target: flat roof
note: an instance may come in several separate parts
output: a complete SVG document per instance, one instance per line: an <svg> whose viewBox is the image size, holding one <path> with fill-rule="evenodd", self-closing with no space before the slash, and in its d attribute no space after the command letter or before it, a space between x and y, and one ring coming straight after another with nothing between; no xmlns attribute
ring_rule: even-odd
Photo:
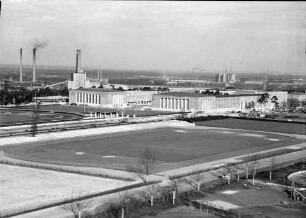
<svg viewBox="0 0 306 218"><path fill-rule="evenodd" d="M80 88L78 89L71 89L74 91L89 91L104 92L126 92L123 90L108 90L101 88Z"/></svg>
<svg viewBox="0 0 306 218"><path fill-rule="evenodd" d="M288 93L288 95L298 95L305 96L306 94L306 93Z"/></svg>
<svg viewBox="0 0 306 218"><path fill-rule="evenodd" d="M221 95L216 96L212 95L207 95L199 93L195 93L181 92L172 92L168 93L162 93L157 95L171 96L186 97L214 97L218 98L231 97L248 96L258 96L261 94L253 94L255 93L249 94L237 94Z"/></svg>
<svg viewBox="0 0 306 218"><path fill-rule="evenodd" d="M248 96L258 96L261 94L230 94L228 95L221 95L215 96L216 98L229 97L233 97Z"/></svg>
<svg viewBox="0 0 306 218"><path fill-rule="evenodd" d="M172 92L168 93L162 93L157 95L167 95L171 96L186 97L212 97L214 96L205 95L200 93L196 93L180 92Z"/></svg>

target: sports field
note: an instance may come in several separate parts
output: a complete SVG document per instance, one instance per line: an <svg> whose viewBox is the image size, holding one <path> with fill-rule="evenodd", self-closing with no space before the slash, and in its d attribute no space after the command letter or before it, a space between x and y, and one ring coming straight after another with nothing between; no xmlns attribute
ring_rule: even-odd
<svg viewBox="0 0 306 218"><path fill-rule="evenodd" d="M163 128L119 133L66 139L59 139L55 141L41 142L30 144L11 146L4 148L4 152L10 156L21 159L42 162L69 165L77 165L99 167L125 170L127 165L136 163L145 146L149 146L157 155L157 160L159 161L160 171L191 165L233 156L256 152L257 151L275 148L300 143L300 140L280 135L234 130L227 131L218 129L209 129L200 127L188 128Z"/></svg>

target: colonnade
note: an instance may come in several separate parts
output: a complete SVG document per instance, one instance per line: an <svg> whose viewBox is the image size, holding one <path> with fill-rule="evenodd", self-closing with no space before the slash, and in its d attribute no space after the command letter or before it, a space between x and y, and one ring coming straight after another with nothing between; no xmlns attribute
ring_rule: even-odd
<svg viewBox="0 0 306 218"><path fill-rule="evenodd" d="M89 93L91 94L81 93L76 93L76 103L83 103L94 104L98 104L102 103L100 101L100 94L95 94Z"/></svg>
<svg viewBox="0 0 306 218"><path fill-rule="evenodd" d="M160 98L160 108L164 109L181 110L190 110L190 108L189 99L185 99L169 98Z"/></svg>

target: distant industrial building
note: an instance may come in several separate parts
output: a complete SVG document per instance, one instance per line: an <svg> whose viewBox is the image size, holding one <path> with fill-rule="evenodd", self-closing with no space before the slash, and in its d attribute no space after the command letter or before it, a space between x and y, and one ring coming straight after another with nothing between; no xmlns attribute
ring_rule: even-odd
<svg viewBox="0 0 306 218"><path fill-rule="evenodd" d="M225 73L222 73L218 74L217 80L218 82L229 83L235 83L236 81L236 74L229 74Z"/></svg>
<svg viewBox="0 0 306 218"><path fill-rule="evenodd" d="M88 88L90 88L94 86L96 87L100 87L101 85L106 86L108 82L108 80L103 80L102 77L102 71L100 72L98 72L98 77L97 79L93 79L91 80L87 78L86 72L84 72L81 68L81 50L77 50L76 53L76 67L75 72L71 74L71 79L72 80L68 81L68 89Z"/></svg>
<svg viewBox="0 0 306 218"><path fill-rule="evenodd" d="M8 87L9 91L11 89L17 89L23 87L21 88L30 89L32 90L35 89L45 88L45 84L41 82L23 81L16 81L11 78L9 79L5 79L1 82L0 83L0 90L5 88L5 86Z"/></svg>
<svg viewBox="0 0 306 218"><path fill-rule="evenodd" d="M12 78L3 80L3 82L0 82L0 89L3 89L5 85L6 86L9 86L7 87L16 89L18 88L35 89L45 88L45 84L43 82L39 82L37 81L36 68L36 52L37 48L33 48L33 54L32 77L32 81L24 81L23 76L23 50L24 49L20 48L19 53L19 81L17 80L13 80Z"/></svg>

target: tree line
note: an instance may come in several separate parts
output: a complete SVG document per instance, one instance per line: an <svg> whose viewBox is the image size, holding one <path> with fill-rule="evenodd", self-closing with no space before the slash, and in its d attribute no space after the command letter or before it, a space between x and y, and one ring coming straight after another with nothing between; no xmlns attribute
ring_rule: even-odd
<svg viewBox="0 0 306 218"><path fill-rule="evenodd" d="M5 105L12 104L16 105L25 104L32 102L34 96L35 97L54 96L56 95L67 96L70 94L66 86L64 89L52 89L48 87L47 88L35 89L32 90L21 87L22 88L13 88L5 87L4 89L0 90L0 105Z"/></svg>

